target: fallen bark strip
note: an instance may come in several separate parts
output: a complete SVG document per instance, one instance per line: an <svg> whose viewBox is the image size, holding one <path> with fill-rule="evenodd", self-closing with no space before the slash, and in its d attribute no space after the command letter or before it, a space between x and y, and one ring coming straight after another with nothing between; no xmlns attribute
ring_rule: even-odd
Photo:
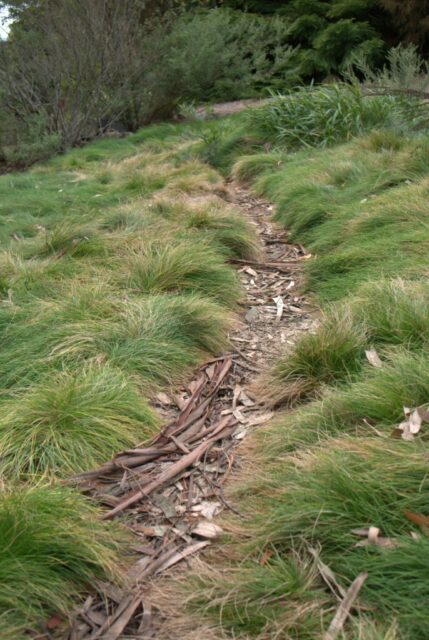
<svg viewBox="0 0 429 640"><path fill-rule="evenodd" d="M170 467L156 479L145 487L129 494L113 509L106 513L103 517L104 521L112 519L118 514L134 504L161 486L166 482L172 479L182 471L196 463L207 449L218 440L224 437L222 432L228 427L237 422L230 416L228 416L219 422L215 430L212 437L202 443L192 451Z"/></svg>
<svg viewBox="0 0 429 640"><path fill-rule="evenodd" d="M138 608L142 604L143 594L141 591L136 596L127 595L126 597L119 605L112 617L107 619L102 626L88 637L88 640L95 640L101 637L105 640L117 640L126 627Z"/></svg>
<svg viewBox="0 0 429 640"><path fill-rule="evenodd" d="M205 423L208 410L222 384L229 373L233 363L233 358L229 355L209 362L202 367L194 386L194 391L176 420L166 425L162 430L152 441L148 447L127 450L118 454L113 460L106 463L98 469L74 476L71 481L80 484L108 476L122 470L135 468L169 454L179 451L183 454L183 449L193 437L197 435ZM208 396L201 401L204 392ZM214 371L209 371L212 366Z"/></svg>
<svg viewBox="0 0 429 640"><path fill-rule="evenodd" d="M360 574L353 582L349 588L340 604L334 617L329 626L327 631L324 635L324 640L335 640L341 632L355 600L358 596L359 592L367 578L368 574L366 572Z"/></svg>
<svg viewBox="0 0 429 640"><path fill-rule="evenodd" d="M262 270L266 270L270 271L272 270L286 273L290 274L293 268L301 269L301 262L305 257L304 255L300 258L289 259L282 262L266 262L266 263L249 260L231 259L230 262L235 264L250 265L254 266Z"/></svg>

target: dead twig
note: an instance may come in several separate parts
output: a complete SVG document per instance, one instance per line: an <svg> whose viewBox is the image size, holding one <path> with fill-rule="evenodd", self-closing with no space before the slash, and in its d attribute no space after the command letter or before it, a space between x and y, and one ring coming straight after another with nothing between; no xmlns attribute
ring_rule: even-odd
<svg viewBox="0 0 429 640"><path fill-rule="evenodd" d="M343 628L354 602L358 596L359 592L367 578L368 574L365 572L359 575L353 582L347 591L337 610L337 611L326 632L324 635L323 640L335 640Z"/></svg>

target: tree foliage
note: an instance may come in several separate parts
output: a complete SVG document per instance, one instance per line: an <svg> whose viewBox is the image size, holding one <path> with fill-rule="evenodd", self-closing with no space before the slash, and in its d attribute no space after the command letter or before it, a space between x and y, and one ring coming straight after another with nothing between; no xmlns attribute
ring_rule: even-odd
<svg viewBox="0 0 429 640"><path fill-rule="evenodd" d="M429 46L429 0L380 0L380 3L391 16L395 27L401 37L407 42L415 43L427 51Z"/></svg>
<svg viewBox="0 0 429 640"><path fill-rule="evenodd" d="M238 10L285 16L290 25L290 43L299 46L301 51L298 57L304 77L321 79L327 74L340 72L348 65L351 57L365 55L372 65L382 64L387 48L398 45L402 41L416 44L422 53L429 51L429 0L273 0L266 2L259 0L224 0L222 4Z"/></svg>
<svg viewBox="0 0 429 640"><path fill-rule="evenodd" d="M17 0L11 7L15 19L8 40L0 44L0 143L5 158L49 155L53 148L73 146L93 137L116 122L132 131L152 119L170 117L180 100L210 101L252 97L268 87L283 88L289 81L296 82L293 48L288 44L289 26L280 16L264 17L220 8L208 9L209 1L167 0L163 3L141 0L32 0L24 2ZM17 154L8 147L25 142L25 151ZM46 155L40 145L41 138L45 140Z"/></svg>

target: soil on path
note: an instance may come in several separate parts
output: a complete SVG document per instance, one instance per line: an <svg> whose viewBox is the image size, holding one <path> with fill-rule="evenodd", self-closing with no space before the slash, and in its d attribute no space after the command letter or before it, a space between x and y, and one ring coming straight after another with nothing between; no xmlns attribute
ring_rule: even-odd
<svg viewBox="0 0 429 640"><path fill-rule="evenodd" d="M244 187L230 183L227 190L227 198L253 224L260 239L261 252L258 261L234 261L247 297L242 301L240 317L230 336L231 350L208 362L197 371L193 380L181 388L157 395L154 402L166 425L150 445L123 452L100 469L79 477L77 481L80 487L107 506L106 519L120 518L131 530L135 541L132 549L139 557L129 572L129 587L124 589L104 584L98 586L101 595L89 597L74 614L71 629L60 637L70 640L97 640L138 639L179 640L171 630L175 624L162 624L162 613L151 605L151 584L170 571L185 570L187 559L199 553L213 542L222 532L215 517L225 509L235 510L224 496L224 487L232 471L240 468L240 443L250 431L267 422L272 416L252 390L252 385L259 374L305 331L310 330L314 324L312 309L300 292L303 262L310 257L302 246L289 243L287 233L271 222L273 208L268 202L252 197Z"/></svg>
<svg viewBox="0 0 429 640"><path fill-rule="evenodd" d="M196 111L196 115L200 118L204 119L210 117L220 118L230 116L249 108L256 108L262 106L270 101L270 97L265 99L246 99L229 102L217 103L208 107L204 105L197 107Z"/></svg>

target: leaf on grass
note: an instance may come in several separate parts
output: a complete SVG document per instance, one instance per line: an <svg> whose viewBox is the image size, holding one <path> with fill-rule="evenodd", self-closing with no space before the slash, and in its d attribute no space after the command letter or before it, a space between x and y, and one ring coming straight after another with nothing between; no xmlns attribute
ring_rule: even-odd
<svg viewBox="0 0 429 640"><path fill-rule="evenodd" d="M428 527L429 529L429 516L427 516L409 511L404 511L404 514L406 518L418 526L423 527Z"/></svg>
<svg viewBox="0 0 429 640"><path fill-rule="evenodd" d="M222 505L218 502L214 502L204 501L199 504L192 506L191 511L194 512L199 512L204 517L210 520L222 510Z"/></svg>
<svg viewBox="0 0 429 640"><path fill-rule="evenodd" d="M389 549L394 549L398 547L398 543L393 539L380 536L381 529L375 526L371 526L366 529L358 529L352 530L353 534L367 538L355 544L355 547L376 546Z"/></svg>
<svg viewBox="0 0 429 640"><path fill-rule="evenodd" d="M242 424L246 424L249 422L248 421L245 416L241 413L241 412L238 408L232 411L232 415L236 418L236 420Z"/></svg>
<svg viewBox="0 0 429 640"><path fill-rule="evenodd" d="M148 537L163 537L167 533L168 527L163 525L157 525L159 526L146 527L142 526L136 527L132 527L137 531Z"/></svg>
<svg viewBox="0 0 429 640"><path fill-rule="evenodd" d="M62 623L62 619L59 615L55 614L49 618L46 624L47 629L49 630L53 630L55 629Z"/></svg>
<svg viewBox="0 0 429 640"><path fill-rule="evenodd" d="M322 561L318 550L313 548L309 548L309 551L314 558L316 562L318 570L321 576L326 584L337 598L344 598L346 595L346 590L339 583L334 573L329 566Z"/></svg>
<svg viewBox="0 0 429 640"><path fill-rule="evenodd" d="M237 384L234 389L233 394L232 403L232 407L233 411L236 409L237 403L242 390L241 386Z"/></svg>
<svg viewBox="0 0 429 640"><path fill-rule="evenodd" d="M211 543L207 540L204 541L201 541L191 545L189 545L182 550L176 553L170 557L166 559L165 563L160 566L155 573L160 573L166 570L189 556L194 554L201 550Z"/></svg>
<svg viewBox="0 0 429 640"><path fill-rule="evenodd" d="M413 440L415 435L417 435L420 431L423 423L429 422L429 412L426 405L423 405L413 410L407 407L404 407L404 414L407 419L399 424L397 429L401 432L402 439L409 441Z"/></svg>
<svg viewBox="0 0 429 640"><path fill-rule="evenodd" d="M245 319L249 324L256 321L257 320L259 316L259 312L257 308L255 307L250 307L250 308L245 315Z"/></svg>
<svg viewBox="0 0 429 640"><path fill-rule="evenodd" d="M257 272L253 269L250 267L246 267L242 270L245 272L249 275L250 275L255 278L258 276Z"/></svg>
<svg viewBox="0 0 429 640"><path fill-rule="evenodd" d="M176 509L174 504L165 496L161 494L155 494L152 498L152 502L162 511L167 518L172 518L176 516Z"/></svg>
<svg viewBox="0 0 429 640"><path fill-rule="evenodd" d="M247 394L242 390L240 394L238 399L241 404L247 407L256 405L255 404L255 401L249 398Z"/></svg>
<svg viewBox="0 0 429 640"><path fill-rule="evenodd" d="M380 368L383 366L380 358L376 350L375 349L365 350L365 354L368 361L372 366L376 368Z"/></svg>
<svg viewBox="0 0 429 640"><path fill-rule="evenodd" d="M267 422L274 416L274 412L264 412L266 413L261 413L253 417L249 417L247 424L247 426L255 426L263 424Z"/></svg>
<svg viewBox="0 0 429 640"><path fill-rule="evenodd" d="M359 592L368 576L366 572L359 575L353 582L347 591L345 596L341 602L333 619L323 637L323 640L335 640L341 632L353 605L359 593Z"/></svg>

